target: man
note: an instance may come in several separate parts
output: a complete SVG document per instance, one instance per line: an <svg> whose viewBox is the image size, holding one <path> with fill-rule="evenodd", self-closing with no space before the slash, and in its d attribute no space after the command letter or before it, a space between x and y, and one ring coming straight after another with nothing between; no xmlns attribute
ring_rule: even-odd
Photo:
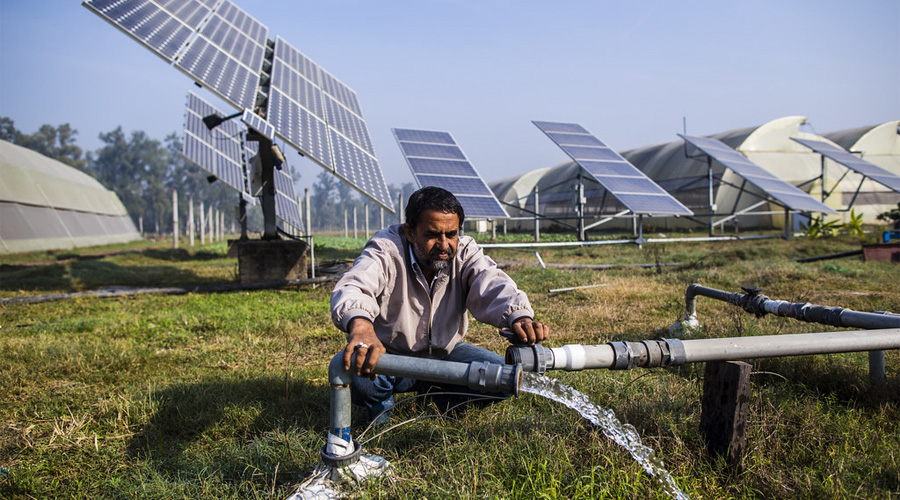
<svg viewBox="0 0 900 500"><path fill-rule="evenodd" d="M352 355L356 353L351 391L354 403L368 407L370 421L388 413L395 393L428 390L433 384L392 376L376 375L375 369L379 356L385 352L461 362L484 361L503 364L502 356L462 341L468 326L467 309L479 321L501 328L509 328L523 342L531 344L545 340L550 332L548 326L533 320L534 313L524 292L520 291L510 277L500 270L471 237L459 235L465 217L463 209L453 194L438 187L425 187L411 195L406 210L406 222L379 231L368 242L351 269L337 282L331 297L332 318L335 325L347 334L347 343L344 353L344 369L351 370ZM451 400L435 398L443 411ZM465 388L453 387L453 391L472 392Z"/></svg>

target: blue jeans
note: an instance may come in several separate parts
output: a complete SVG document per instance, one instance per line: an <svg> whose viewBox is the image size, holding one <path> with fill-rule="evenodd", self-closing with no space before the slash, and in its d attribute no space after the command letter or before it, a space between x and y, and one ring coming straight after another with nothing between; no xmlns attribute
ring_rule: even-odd
<svg viewBox="0 0 900 500"><path fill-rule="evenodd" d="M507 398L511 395L492 394L490 398L482 400L478 399L486 394L462 386L434 383L396 376L378 375L374 380L364 377L354 375L351 385L351 396L353 404L367 407L369 421L376 419L381 414L387 415L393 404L393 394L412 392L425 393L445 392L464 393L464 395L448 395L436 394L431 397L442 413L468 403L473 403L481 406ZM479 361L504 364L504 358L498 354L474 345L460 342L454 348L442 361L466 362Z"/></svg>

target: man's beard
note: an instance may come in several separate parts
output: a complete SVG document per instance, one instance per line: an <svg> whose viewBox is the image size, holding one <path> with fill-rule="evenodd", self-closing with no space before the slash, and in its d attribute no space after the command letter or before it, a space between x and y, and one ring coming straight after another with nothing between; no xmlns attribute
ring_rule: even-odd
<svg viewBox="0 0 900 500"><path fill-rule="evenodd" d="M441 259L437 257L441 252L437 246L433 247L430 254L426 254L425 250L421 247L419 243L414 241L413 244L413 249L416 259L420 266L426 267L435 274L442 272L449 268L450 262L455 257L455 252L453 248L449 247L446 252L450 256L446 259Z"/></svg>

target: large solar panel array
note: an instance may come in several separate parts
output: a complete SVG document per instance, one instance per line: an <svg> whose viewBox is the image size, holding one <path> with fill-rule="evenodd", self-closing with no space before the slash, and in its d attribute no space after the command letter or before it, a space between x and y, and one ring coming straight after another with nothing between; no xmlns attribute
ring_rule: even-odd
<svg viewBox="0 0 900 500"><path fill-rule="evenodd" d="M394 135L419 186L437 186L452 192L460 202L467 217L497 219L510 217L488 186L470 163L451 135L447 132L405 129L393 129Z"/></svg>
<svg viewBox="0 0 900 500"><path fill-rule="evenodd" d="M276 37L269 88L260 93L268 35L268 29L229 0L84 0L84 5L157 54L244 113L245 123L267 137L278 135L303 154L334 174L380 205L393 212L393 205L355 92L280 38ZM254 117L258 97L267 95L267 119Z"/></svg>
<svg viewBox="0 0 900 500"><path fill-rule="evenodd" d="M813 212L836 213L833 209L818 201L800 189L778 178L717 139L683 135L679 134L683 139L736 173L741 177L790 209Z"/></svg>
<svg viewBox="0 0 900 500"><path fill-rule="evenodd" d="M280 37L276 37L269 96L268 111L269 120L275 127L276 133L293 146L377 203L393 212L393 204L376 157L366 124L362 117L356 94L350 89Z"/></svg>
<svg viewBox="0 0 900 500"><path fill-rule="evenodd" d="M183 156L240 193L248 193L245 180L242 136L243 129L238 122L227 121L210 131L201 119L205 116L219 112L214 106L193 93L188 93L184 129Z"/></svg>
<svg viewBox="0 0 900 500"><path fill-rule="evenodd" d="M634 214L663 215L694 215L690 210L616 152L610 148L578 124L534 121L532 122L613 196Z"/></svg>
<svg viewBox="0 0 900 500"><path fill-rule="evenodd" d="M884 169L850 153L844 149L823 141L797 138L792 138L793 140L822 155L842 165L889 188L896 192L900 193L900 177Z"/></svg>
<svg viewBox="0 0 900 500"><path fill-rule="evenodd" d="M298 231L303 232L304 228L302 220L300 215L298 202L294 190L292 177L289 175L287 164L281 167L283 168L274 170L274 175L276 190L275 206L276 210L276 216L285 222L295 227Z"/></svg>

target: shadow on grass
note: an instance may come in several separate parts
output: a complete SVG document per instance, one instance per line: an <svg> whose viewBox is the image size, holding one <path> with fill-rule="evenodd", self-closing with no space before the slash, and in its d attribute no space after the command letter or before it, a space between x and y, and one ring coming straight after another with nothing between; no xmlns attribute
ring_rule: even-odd
<svg viewBox="0 0 900 500"><path fill-rule="evenodd" d="M46 291L57 291L62 290L74 292L88 290L106 286L152 287L165 286L187 286L222 283L221 277L201 277L192 271L182 269L176 266L155 265L121 265L102 260L81 260L68 263L37 266L5 266L0 281L0 290L12 291L21 290Z"/></svg>
<svg viewBox="0 0 900 500"><path fill-rule="evenodd" d="M217 468L223 471L235 471L234 481L238 481L247 464L243 453L235 452L252 442L264 442L275 448L278 455L291 455L301 462L314 463L318 458L318 449L291 449L286 442L273 439L272 433L282 436L297 433L324 437L329 421L329 391L320 385L312 385L304 381L292 380L287 387L283 378L271 377L236 381L221 381L175 386L153 394L152 399L157 402L158 409L127 445L127 455L132 458L144 460L161 472L177 475L202 468L204 463L215 462ZM266 460L264 455L257 460Z"/></svg>

